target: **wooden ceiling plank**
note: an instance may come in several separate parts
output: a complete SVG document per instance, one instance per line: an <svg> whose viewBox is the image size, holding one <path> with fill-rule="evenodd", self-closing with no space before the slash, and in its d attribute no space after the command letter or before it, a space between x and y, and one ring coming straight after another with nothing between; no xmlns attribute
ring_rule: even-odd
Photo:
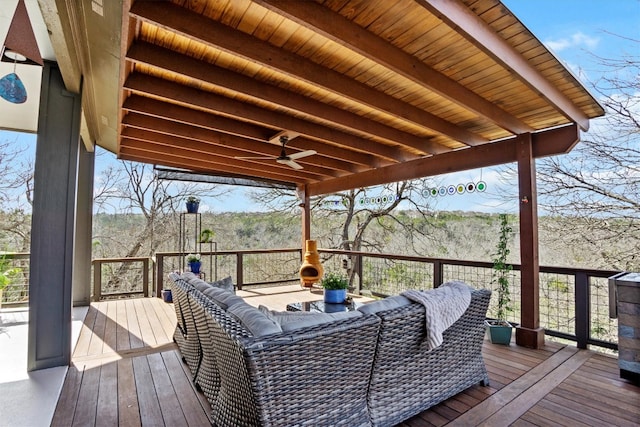
<svg viewBox="0 0 640 427"><path fill-rule="evenodd" d="M212 152L232 158L238 156L246 157L263 156L279 156L279 150L268 151L270 150L259 151L251 148L256 146L255 143L236 136L194 128L187 125L179 124L164 120L134 113L126 116L123 122L124 125L149 131L149 135L157 131L157 139L161 139L166 144L172 144L171 140L184 143L185 146L192 150L198 150L203 154L211 154ZM300 158L299 163L304 164L306 168L304 173L311 173L316 175L333 176L342 175L332 170L312 165ZM276 163L274 158L275 168L290 168L287 166ZM265 143L263 148L268 148L269 144ZM160 138L161 133L168 138Z"/></svg>
<svg viewBox="0 0 640 427"><path fill-rule="evenodd" d="M528 134L524 134L512 138L475 147L471 147L432 157L415 160L398 165L393 165L364 172L345 177L309 184L308 189L310 196L329 194L349 189L374 186L391 182L395 182L490 166L515 162L517 158L516 148L519 140ZM536 158L565 153L571 150L579 140L579 131L576 123L572 125L532 134L533 144L533 156Z"/></svg>
<svg viewBox="0 0 640 427"><path fill-rule="evenodd" d="M375 166L385 165L391 163L380 157L400 162L410 156L405 153L400 154L398 150L343 132L276 112L269 111L221 96L191 88L186 87L160 79L134 73L129 76L123 88L137 92L164 99L187 106L191 105L232 117L242 118L247 121L264 126L290 130L315 139L319 139L370 154L368 166Z"/></svg>
<svg viewBox="0 0 640 427"><path fill-rule="evenodd" d="M138 112L156 117L169 119L178 122L215 130L226 133L260 141L267 141L273 133L273 130L209 113L192 109L182 106L144 97L140 95L132 95L124 102L123 109Z"/></svg>
<svg viewBox="0 0 640 427"><path fill-rule="evenodd" d="M516 75L529 87L552 104L563 114L572 121L579 124L581 128L586 131L589 127L589 117L550 82L536 69L531 66L524 57L504 40L498 36L494 30L480 18L461 3L448 0L417 0L415 1L437 16L496 61L509 69Z"/></svg>
<svg viewBox="0 0 640 427"><path fill-rule="evenodd" d="M319 4L312 2L294 2L287 0L253 0L265 7L323 35L336 42L347 46L354 51L437 93L441 96L491 121L515 134L530 132L534 129L521 120L448 77L434 70L423 62L349 20Z"/></svg>
<svg viewBox="0 0 640 427"><path fill-rule="evenodd" d="M198 139L191 133L188 138L193 139L207 143L228 147L228 144L233 144L232 148L239 150L234 156L257 156L261 155L277 157L280 153L279 149L269 144L257 145L251 142L241 139L237 139L230 141L226 138L220 135L214 136L216 134L206 135L206 140ZM340 160L330 158L317 154L312 158L301 160L300 163L318 166L327 169L355 173L365 171L364 167ZM159 134L156 130L162 131L164 129L148 129L145 127L153 124L142 122L139 118L129 117L127 121L128 126L122 132L122 136L132 139L151 140L157 139ZM289 148L293 148L288 145L288 152L293 152ZM172 138L176 136L167 136L165 137ZM185 136L177 136L181 138Z"/></svg>
<svg viewBox="0 0 640 427"><path fill-rule="evenodd" d="M450 151L447 147L431 142L426 138L414 135L346 111L323 103L293 92L276 87L211 64L204 63L193 58L147 43L136 43L127 54L128 59L137 63L141 63L199 80L206 83L233 90L251 97L272 103L279 106L323 119L368 135L385 139L395 144L408 146L419 150L425 153L435 154Z"/></svg>
<svg viewBox="0 0 640 427"><path fill-rule="evenodd" d="M302 57L284 51L268 43L214 21L208 19L166 2L136 2L129 13L138 18L171 31L179 30L183 36L197 40L209 46L244 58L249 61L257 62L264 66L317 86L372 108L384 111L401 120L408 120L433 131L450 137L467 145L475 145L489 142L486 138L474 134L461 127L440 118L428 112L405 103L391 96L383 94L364 84L356 82L340 73L330 70Z"/></svg>
<svg viewBox="0 0 640 427"><path fill-rule="evenodd" d="M152 152L159 152L167 155L184 158L189 165L193 161L200 161L232 168L238 170L242 174L246 174L248 170L256 174L268 174L274 176L279 176L279 180L290 180L293 178L302 179L310 181L316 181L327 178L326 176L305 172L305 170L295 170L289 167L280 167L270 166L263 162L257 161L238 161L216 153L209 153L205 154L191 150L187 147L183 146L170 145L155 141L151 141L131 140L123 137L122 146L143 151ZM218 166L212 166L214 169Z"/></svg>
<svg viewBox="0 0 640 427"><path fill-rule="evenodd" d="M134 161L184 169L186 164L191 169L195 171L201 171L211 173L220 173L242 175L258 179L260 178L293 183L298 184L306 184L311 181L296 177L290 177L249 169L240 171L238 168L230 166L224 162L214 163L196 159L188 159L183 156L176 155L155 151L143 150L134 146L130 146L124 145L118 159Z"/></svg>

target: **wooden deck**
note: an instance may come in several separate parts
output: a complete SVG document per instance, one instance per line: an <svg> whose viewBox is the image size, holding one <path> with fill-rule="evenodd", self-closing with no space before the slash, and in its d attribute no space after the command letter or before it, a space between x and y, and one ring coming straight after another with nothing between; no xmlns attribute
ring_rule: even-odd
<svg viewBox="0 0 640 427"><path fill-rule="evenodd" d="M88 312L52 422L52 426L208 426L208 402L192 385L175 344L171 341L175 319L172 305L155 298L139 299L94 303ZM555 343L548 343L543 350L532 350L514 346L499 346L485 342L484 355L491 382L489 387L475 386L403 423L402 427L443 426L534 426L600 426L604 425L633 426L640 424L640 388L620 378L616 358ZM254 292L242 292L249 303L270 305L275 309L283 309L287 302L319 297L299 289L293 292L264 289Z"/></svg>

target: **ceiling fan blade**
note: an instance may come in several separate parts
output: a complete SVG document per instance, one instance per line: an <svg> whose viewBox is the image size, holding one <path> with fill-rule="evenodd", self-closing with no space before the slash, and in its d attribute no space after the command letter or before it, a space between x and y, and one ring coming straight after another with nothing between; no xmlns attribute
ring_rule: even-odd
<svg viewBox="0 0 640 427"><path fill-rule="evenodd" d="M287 165L294 169L299 170L304 168L301 165L290 159L277 159L277 161L278 163Z"/></svg>
<svg viewBox="0 0 640 427"><path fill-rule="evenodd" d="M293 160L309 156L317 154L318 153L314 150L308 150L304 151L295 153L289 155L289 158Z"/></svg>

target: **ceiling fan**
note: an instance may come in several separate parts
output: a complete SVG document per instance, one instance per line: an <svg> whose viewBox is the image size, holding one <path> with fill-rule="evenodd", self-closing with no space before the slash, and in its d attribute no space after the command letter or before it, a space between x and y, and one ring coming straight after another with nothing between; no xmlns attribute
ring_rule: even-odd
<svg viewBox="0 0 640 427"><path fill-rule="evenodd" d="M294 169L298 170L303 169L303 166L294 161L303 158L309 156L317 154L316 150L308 150L296 153L289 155L286 153L285 146L289 140L289 136L282 135L279 139L282 146L280 155L276 157L276 156L247 157L235 157L236 159L253 160L275 160L279 163L287 165Z"/></svg>

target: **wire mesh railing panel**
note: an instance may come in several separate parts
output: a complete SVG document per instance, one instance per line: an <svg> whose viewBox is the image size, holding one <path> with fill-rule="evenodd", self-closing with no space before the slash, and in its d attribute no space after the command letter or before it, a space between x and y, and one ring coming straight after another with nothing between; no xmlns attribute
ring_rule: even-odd
<svg viewBox="0 0 640 427"><path fill-rule="evenodd" d="M299 252L271 252L251 253L243 254L243 281L245 285L294 281L298 279L298 274L301 264Z"/></svg>
<svg viewBox="0 0 640 427"><path fill-rule="evenodd" d="M145 271L143 262L137 260L135 261L113 262L101 262L99 267L101 278L101 294L103 297L114 296L119 296L127 294L140 294L144 292L144 287L145 277L148 273Z"/></svg>
<svg viewBox="0 0 640 427"><path fill-rule="evenodd" d="M607 278L591 277L589 279L590 305L590 338L611 342L618 342L618 320L609 318L609 290Z"/></svg>
<svg viewBox="0 0 640 427"><path fill-rule="evenodd" d="M412 289L425 290L433 288L433 264L429 262L424 262L394 259L390 258L368 257L362 256L362 290L367 290L375 294L386 295L397 295L406 290Z"/></svg>
<svg viewBox="0 0 640 427"><path fill-rule="evenodd" d="M576 318L575 314L576 288L575 275L552 273L541 273L539 277L539 296L540 326L544 328L572 335L576 335Z"/></svg>
<svg viewBox="0 0 640 427"><path fill-rule="evenodd" d="M450 264L443 264L443 283L450 281L461 281L466 283L476 289L488 289L492 291L492 295L487 313L487 317L492 318L496 318L498 309L498 284L493 278L494 270L488 267L484 267ZM507 279L509 283L509 291L511 302L509 303L506 315L506 320L513 323L519 323L520 319L520 303L521 299L520 288L520 272L516 270L512 270L507 275Z"/></svg>
<svg viewBox="0 0 640 427"><path fill-rule="evenodd" d="M2 265L2 269L8 282L2 291L0 305L8 306L15 305L22 305L28 303L29 295L29 276L30 272L29 263L29 254L5 254L0 257L0 262Z"/></svg>

